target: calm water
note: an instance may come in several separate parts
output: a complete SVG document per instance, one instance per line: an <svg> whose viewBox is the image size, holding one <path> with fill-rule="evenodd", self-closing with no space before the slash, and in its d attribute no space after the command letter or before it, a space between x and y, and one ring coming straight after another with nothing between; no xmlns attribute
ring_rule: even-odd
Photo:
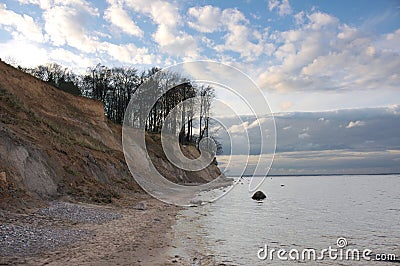
<svg viewBox="0 0 400 266"><path fill-rule="evenodd" d="M208 255L212 255L217 262L235 265L267 265L298 264L305 262L293 261L265 260L258 259L256 252L267 244L269 248L297 249L301 251L306 248L313 248L318 251L325 248L337 248L336 241L338 237L346 237L348 244L346 248L362 250L366 248L370 249L375 253L393 253L400 257L400 175L385 175L381 176L324 176L278 177L268 178L260 188L268 197L261 204L251 200L247 183L239 184L227 195L214 203L195 208L189 208L181 211L177 223L174 227L175 252L191 257ZM349 265L358 264L353 261L334 261L326 258L319 264L334 265ZM394 264L361 261L359 265L376 265Z"/></svg>

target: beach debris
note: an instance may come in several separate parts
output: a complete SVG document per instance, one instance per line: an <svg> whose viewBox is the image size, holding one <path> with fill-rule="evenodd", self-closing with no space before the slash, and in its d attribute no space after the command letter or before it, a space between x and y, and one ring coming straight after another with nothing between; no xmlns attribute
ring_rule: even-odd
<svg viewBox="0 0 400 266"><path fill-rule="evenodd" d="M139 210L145 210L147 209L147 205L146 201L142 201L140 202L134 206L134 209Z"/></svg>
<svg viewBox="0 0 400 266"><path fill-rule="evenodd" d="M51 202L51 205L36 212L38 215L56 218L78 223L95 223L100 224L124 217L121 214L93 207L82 206L82 205L64 202L59 201Z"/></svg>
<svg viewBox="0 0 400 266"><path fill-rule="evenodd" d="M64 245L70 244L90 236L91 232L90 230L76 229L54 228L50 226L39 226L36 224L31 225L27 224L16 225L10 224L0 224L0 257L20 255L25 256L56 249Z"/></svg>
<svg viewBox="0 0 400 266"><path fill-rule="evenodd" d="M263 200L267 197L266 196L262 191L257 191L257 193L256 191L252 197L253 200Z"/></svg>
<svg viewBox="0 0 400 266"><path fill-rule="evenodd" d="M190 204L190 207L195 207L200 206L204 203L202 202L204 201L196 199L192 199L190 202L191 206Z"/></svg>
<svg viewBox="0 0 400 266"><path fill-rule="evenodd" d="M201 265L200 262L200 260L199 259L195 257L194 259L193 257L193 261L191 265L192 266L197 266Z"/></svg>

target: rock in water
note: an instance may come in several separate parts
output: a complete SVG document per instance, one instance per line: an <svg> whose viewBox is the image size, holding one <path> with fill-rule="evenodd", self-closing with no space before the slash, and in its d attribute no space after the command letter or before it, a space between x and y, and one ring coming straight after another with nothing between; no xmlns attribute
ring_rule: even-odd
<svg viewBox="0 0 400 266"><path fill-rule="evenodd" d="M266 198L266 195L261 191L257 191L252 197L253 200L262 200Z"/></svg>

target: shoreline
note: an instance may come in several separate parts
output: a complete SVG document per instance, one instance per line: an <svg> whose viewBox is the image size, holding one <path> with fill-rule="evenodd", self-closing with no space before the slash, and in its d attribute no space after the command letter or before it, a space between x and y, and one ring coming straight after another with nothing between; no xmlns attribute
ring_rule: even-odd
<svg viewBox="0 0 400 266"><path fill-rule="evenodd" d="M103 222L91 221L72 221L68 219L46 215L36 212L44 209L38 209L28 214L17 214L9 213L0 218L0 238L9 241L7 248L10 249L8 255L5 250L0 251L0 264L48 265L116 265L182 265L183 261L180 257L173 256L173 226L176 222L177 214L181 207L166 204L146 195L139 200L135 199L125 199L117 202L112 206L96 205L84 203L66 203L71 209L83 210L83 217L86 209L95 213L93 217L101 217L100 213L107 213L120 216ZM59 243L58 238L63 239L76 231L84 232L80 239L47 249L40 249L42 241ZM5 235L4 227L15 225L25 229L21 232L29 236L25 238L17 233ZM66 230L64 235L46 235L47 230L55 230ZM138 210L133 207L140 201L145 201L147 205L146 210ZM20 244L19 251L12 241L26 241ZM40 238L43 234L49 237L48 241ZM42 231L37 232L29 224ZM37 242L29 241L37 237ZM71 212L66 214L71 216Z"/></svg>

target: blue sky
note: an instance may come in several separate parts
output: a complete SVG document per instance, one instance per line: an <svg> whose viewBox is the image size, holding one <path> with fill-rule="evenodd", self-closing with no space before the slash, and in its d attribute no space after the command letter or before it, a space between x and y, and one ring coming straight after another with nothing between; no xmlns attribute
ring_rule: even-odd
<svg viewBox="0 0 400 266"><path fill-rule="evenodd" d="M209 59L233 65L248 74L266 94L274 112L289 111L318 111L348 108L379 107L397 105L400 99L398 89L400 82L400 2L395 0L379 1L356 0L352 1L296 1L284 0L208 1L114 0L96 1L74 0L69 1L53 0L8 0L0 2L0 58L12 60L23 66L33 66L50 62L56 62L79 71L100 63L110 66L133 66L142 69L152 66L164 67L187 60Z"/></svg>

